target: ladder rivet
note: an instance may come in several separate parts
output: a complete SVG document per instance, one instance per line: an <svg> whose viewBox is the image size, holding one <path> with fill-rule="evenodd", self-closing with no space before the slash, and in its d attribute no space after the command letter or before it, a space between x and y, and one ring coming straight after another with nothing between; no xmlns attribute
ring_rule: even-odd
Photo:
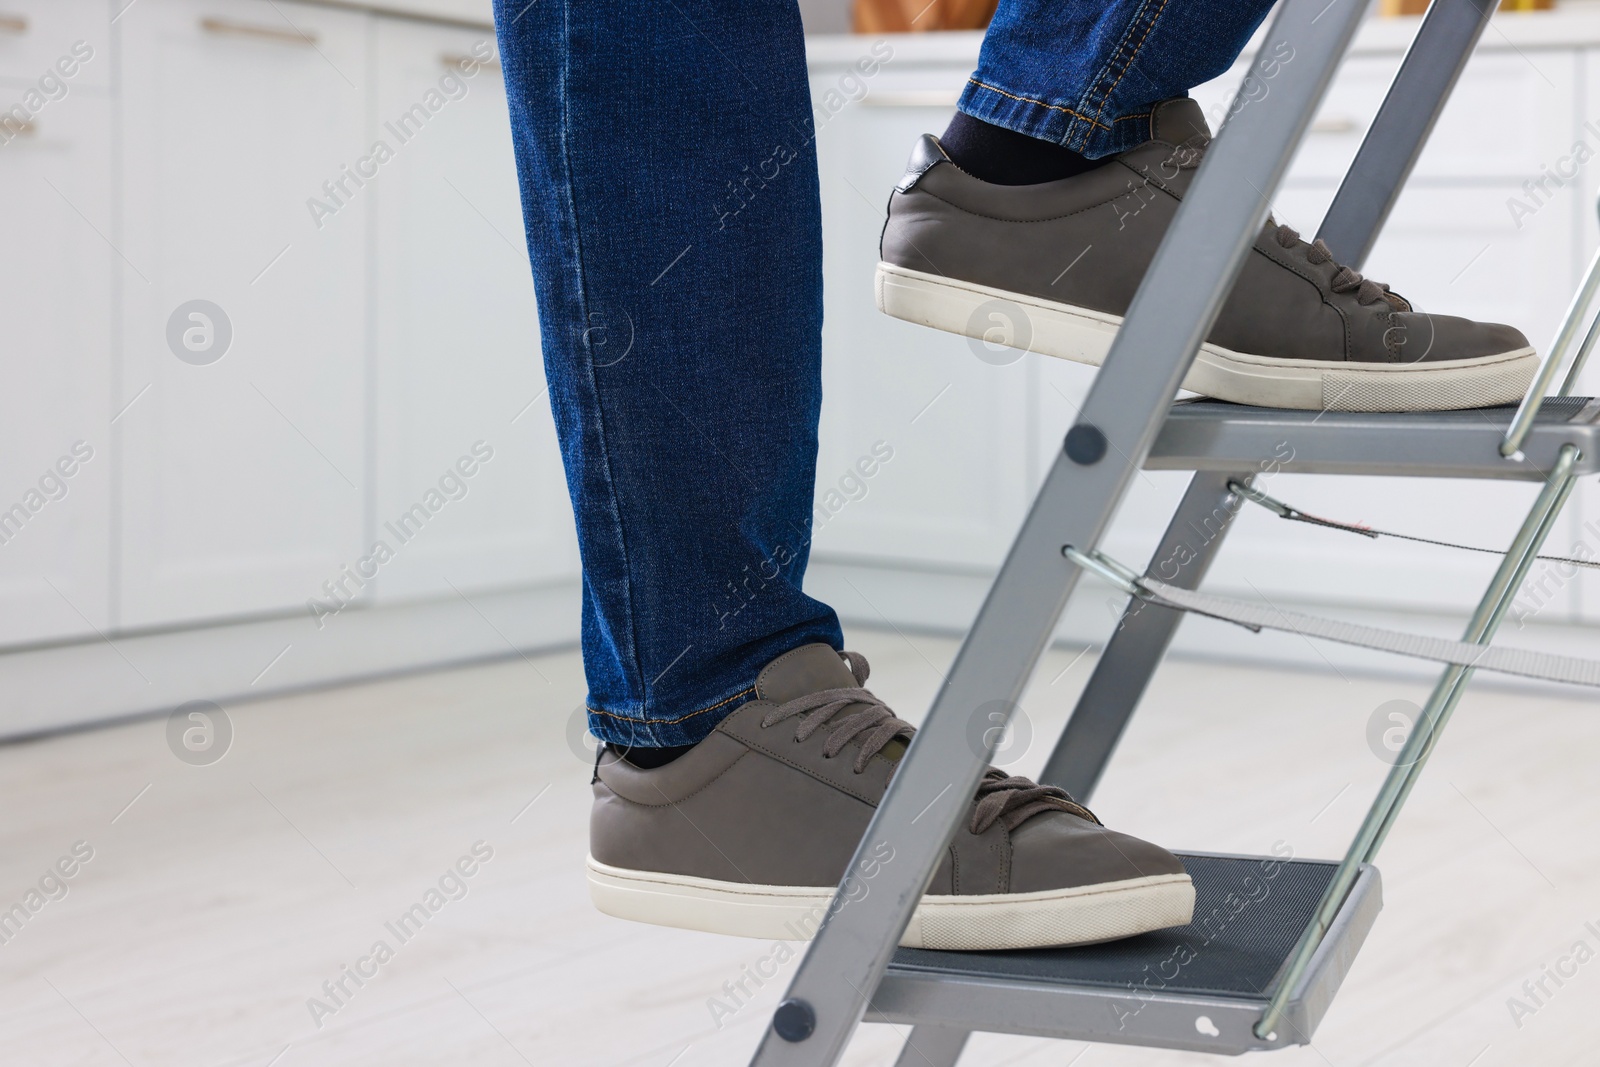
<svg viewBox="0 0 1600 1067"><path fill-rule="evenodd" d="M793 1043L804 1041L811 1036L815 1028L815 1013L809 1003L801 999L787 999L780 1004L773 1015L773 1030L784 1040Z"/></svg>
<svg viewBox="0 0 1600 1067"><path fill-rule="evenodd" d="M1080 423L1071 428L1065 437L1065 451L1068 457L1079 465L1088 466L1096 464L1105 456L1109 444L1102 431L1092 424Z"/></svg>

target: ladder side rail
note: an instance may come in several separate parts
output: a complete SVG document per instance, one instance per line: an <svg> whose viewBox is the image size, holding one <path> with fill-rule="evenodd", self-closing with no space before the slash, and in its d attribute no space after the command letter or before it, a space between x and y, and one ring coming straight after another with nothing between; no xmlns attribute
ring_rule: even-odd
<svg viewBox="0 0 1600 1067"><path fill-rule="evenodd" d="M1200 169L1129 310L1079 415L1019 533L943 686L872 819L817 933L752 1059L753 1067L815 1067L837 1063L988 763L999 731L968 729L992 710L1012 711L1080 573L1060 555L1063 544L1094 548L1142 461L1264 221L1274 192L1365 12L1365 4L1350 0L1286 0L1271 26L1266 55L1280 59L1268 79L1252 67L1251 84Z"/></svg>

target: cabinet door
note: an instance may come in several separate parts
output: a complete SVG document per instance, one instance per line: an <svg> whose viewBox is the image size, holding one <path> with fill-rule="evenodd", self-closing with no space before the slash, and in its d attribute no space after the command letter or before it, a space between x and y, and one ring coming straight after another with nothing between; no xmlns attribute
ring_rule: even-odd
<svg viewBox="0 0 1600 1067"><path fill-rule="evenodd" d="M1564 50L1540 50L1534 53L1494 47L1492 32L1467 64L1416 165L1412 180L1472 181L1495 176L1516 184L1558 170L1562 181L1571 181L1573 137L1581 134L1591 153L1600 148L1600 134L1577 130L1572 108L1578 83L1576 52ZM1403 56L1399 52L1356 54L1341 66L1290 167L1290 178L1339 184L1382 103ZM1193 90L1215 133L1249 66L1248 58L1225 74Z"/></svg>
<svg viewBox="0 0 1600 1067"><path fill-rule="evenodd" d="M526 252L503 81L494 53L494 34L385 19L378 24L375 140L393 147L393 158L379 166L374 191L376 218L376 529L373 536L396 550L377 578L379 599L453 593L450 589L536 581L576 574L575 536L543 374L530 268ZM487 463L472 455L474 445L493 454Z"/></svg>
<svg viewBox="0 0 1600 1067"><path fill-rule="evenodd" d="M46 112L81 88L105 90L111 85L110 9L106 0L8 0L0 9L0 87L0 110L7 110L20 103L27 112ZM28 89L38 89L39 96L28 98Z"/></svg>
<svg viewBox="0 0 1600 1067"><path fill-rule="evenodd" d="M124 233L119 279L125 295L118 425L122 435L121 624L139 626L300 608L361 553L365 499L373 484L366 463L366 233L370 196L346 171L364 154L369 16L283 0L143 0L123 13Z"/></svg>
<svg viewBox="0 0 1600 1067"><path fill-rule="evenodd" d="M1015 352L888 318L875 307L873 280L887 197L920 133L942 131L954 109L948 104L969 73L965 64L911 74L890 70L879 72L866 98L819 122L818 144L824 219L824 397L818 477L815 547L819 557L871 558L981 568L997 566L1024 513L1035 463L1030 437L1037 377L1033 362ZM828 100L838 74L817 66L812 77L813 99Z"/></svg>
<svg viewBox="0 0 1600 1067"><path fill-rule="evenodd" d="M104 93L78 86L64 98L51 103L0 145L0 202L8 203L0 278L5 318L0 354L0 645L92 634L109 626L110 499L112 446L110 302L113 270L109 100Z"/></svg>

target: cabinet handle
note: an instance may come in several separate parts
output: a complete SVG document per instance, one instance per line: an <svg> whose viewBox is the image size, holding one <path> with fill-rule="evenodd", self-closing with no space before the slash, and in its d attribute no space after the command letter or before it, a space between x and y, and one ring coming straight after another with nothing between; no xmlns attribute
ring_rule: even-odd
<svg viewBox="0 0 1600 1067"><path fill-rule="evenodd" d="M1316 120L1311 125L1310 132L1314 134L1345 134L1357 132L1360 128L1360 123L1352 117L1330 117Z"/></svg>
<svg viewBox="0 0 1600 1067"><path fill-rule="evenodd" d="M459 71L463 66L474 64L482 68L500 69L500 62L497 58L480 59L476 56L464 53L444 53L439 56L441 65Z"/></svg>
<svg viewBox="0 0 1600 1067"><path fill-rule="evenodd" d="M25 16L6 14L0 14L0 32L18 35L26 33L28 29L28 21Z"/></svg>
<svg viewBox="0 0 1600 1067"><path fill-rule="evenodd" d="M272 27L267 27L208 17L200 20L200 27L208 33L220 35L241 36L300 46L314 47L317 41L316 34L297 30L282 30Z"/></svg>
<svg viewBox="0 0 1600 1067"><path fill-rule="evenodd" d="M865 106L892 108L942 108L955 107L960 97L959 91L943 90L906 90L898 91L869 92L860 102Z"/></svg>

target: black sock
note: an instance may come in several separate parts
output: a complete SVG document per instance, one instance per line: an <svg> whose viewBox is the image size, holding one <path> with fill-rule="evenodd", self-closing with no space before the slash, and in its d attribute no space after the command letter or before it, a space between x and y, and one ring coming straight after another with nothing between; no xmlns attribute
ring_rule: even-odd
<svg viewBox="0 0 1600 1067"><path fill-rule="evenodd" d="M939 142L959 168L983 181L1004 185L1028 185L1064 179L1098 168L1110 159L1091 159L1063 146L1013 131L957 112Z"/></svg>
<svg viewBox="0 0 1600 1067"><path fill-rule="evenodd" d="M612 751L618 753L629 763L642 769L652 769L664 766L690 751L695 745L643 748L636 747L622 750L610 745Z"/></svg>

